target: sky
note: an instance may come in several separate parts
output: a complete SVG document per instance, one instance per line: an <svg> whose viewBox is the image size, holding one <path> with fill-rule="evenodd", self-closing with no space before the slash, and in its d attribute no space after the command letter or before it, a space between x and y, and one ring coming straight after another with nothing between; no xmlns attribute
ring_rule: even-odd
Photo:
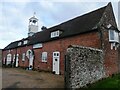
<svg viewBox="0 0 120 90"><path fill-rule="evenodd" d="M61 23L69 20L76 17L97 9L107 5L110 1L112 2L112 4L116 20L116 21L118 25L118 1L120 0L90 0L89 1L88 3L88 0L1 0L0 3L0 12L3 12L1 13L0 14L0 49L2 49L9 44L14 41L19 40L28 36L28 32L29 18L32 17L34 12L36 12L36 16L39 20L39 31L40 31L42 26L46 26L48 28L57 25ZM118 26L120 26L120 23L119 24ZM120 22L120 18L119 21ZM119 5L120 7L120 4Z"/></svg>

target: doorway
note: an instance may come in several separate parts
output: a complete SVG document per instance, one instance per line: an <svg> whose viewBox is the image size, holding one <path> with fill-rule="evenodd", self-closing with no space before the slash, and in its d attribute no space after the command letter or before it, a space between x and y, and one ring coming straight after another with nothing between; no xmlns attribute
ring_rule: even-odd
<svg viewBox="0 0 120 90"><path fill-rule="evenodd" d="M60 74L60 52L53 52L53 72L55 72L55 74Z"/></svg>

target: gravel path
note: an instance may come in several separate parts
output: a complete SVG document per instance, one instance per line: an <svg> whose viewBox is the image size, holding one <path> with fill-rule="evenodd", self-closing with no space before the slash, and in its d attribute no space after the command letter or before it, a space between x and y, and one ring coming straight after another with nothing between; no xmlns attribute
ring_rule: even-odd
<svg viewBox="0 0 120 90"><path fill-rule="evenodd" d="M2 88L64 88L64 76L60 75L56 75L51 73L45 72L31 71L25 70L18 68L19 69L15 68L3 68L2 71Z"/></svg>

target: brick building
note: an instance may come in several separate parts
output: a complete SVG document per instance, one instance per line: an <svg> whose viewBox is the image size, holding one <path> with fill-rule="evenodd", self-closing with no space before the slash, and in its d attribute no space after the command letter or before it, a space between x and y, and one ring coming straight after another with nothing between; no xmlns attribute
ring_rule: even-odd
<svg viewBox="0 0 120 90"><path fill-rule="evenodd" d="M119 31L117 27L112 7L111 3L108 4L108 5L96 10L91 12L75 18L55 26L50 28L42 27L42 31L38 32L37 33L38 25L37 26L38 19L34 16L29 19L29 30L28 37L11 43L3 49L3 64L6 65L10 65L16 67L20 67L38 70L43 70L53 72L55 72L55 74L64 74L64 66L66 50L70 45L77 45L89 47L96 48L103 50L104 54L104 64L106 72L106 75L110 75L116 73L118 73L119 69L119 60L118 55L119 43Z"/></svg>

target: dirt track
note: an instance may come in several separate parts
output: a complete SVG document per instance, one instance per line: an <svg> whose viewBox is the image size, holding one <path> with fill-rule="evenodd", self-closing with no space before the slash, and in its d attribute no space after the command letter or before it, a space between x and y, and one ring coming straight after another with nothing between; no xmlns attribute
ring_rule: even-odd
<svg viewBox="0 0 120 90"><path fill-rule="evenodd" d="M45 72L31 71L25 70L18 68L19 69L13 68L3 68L2 73L2 88L64 88L64 77L61 75L55 75L51 73Z"/></svg>

